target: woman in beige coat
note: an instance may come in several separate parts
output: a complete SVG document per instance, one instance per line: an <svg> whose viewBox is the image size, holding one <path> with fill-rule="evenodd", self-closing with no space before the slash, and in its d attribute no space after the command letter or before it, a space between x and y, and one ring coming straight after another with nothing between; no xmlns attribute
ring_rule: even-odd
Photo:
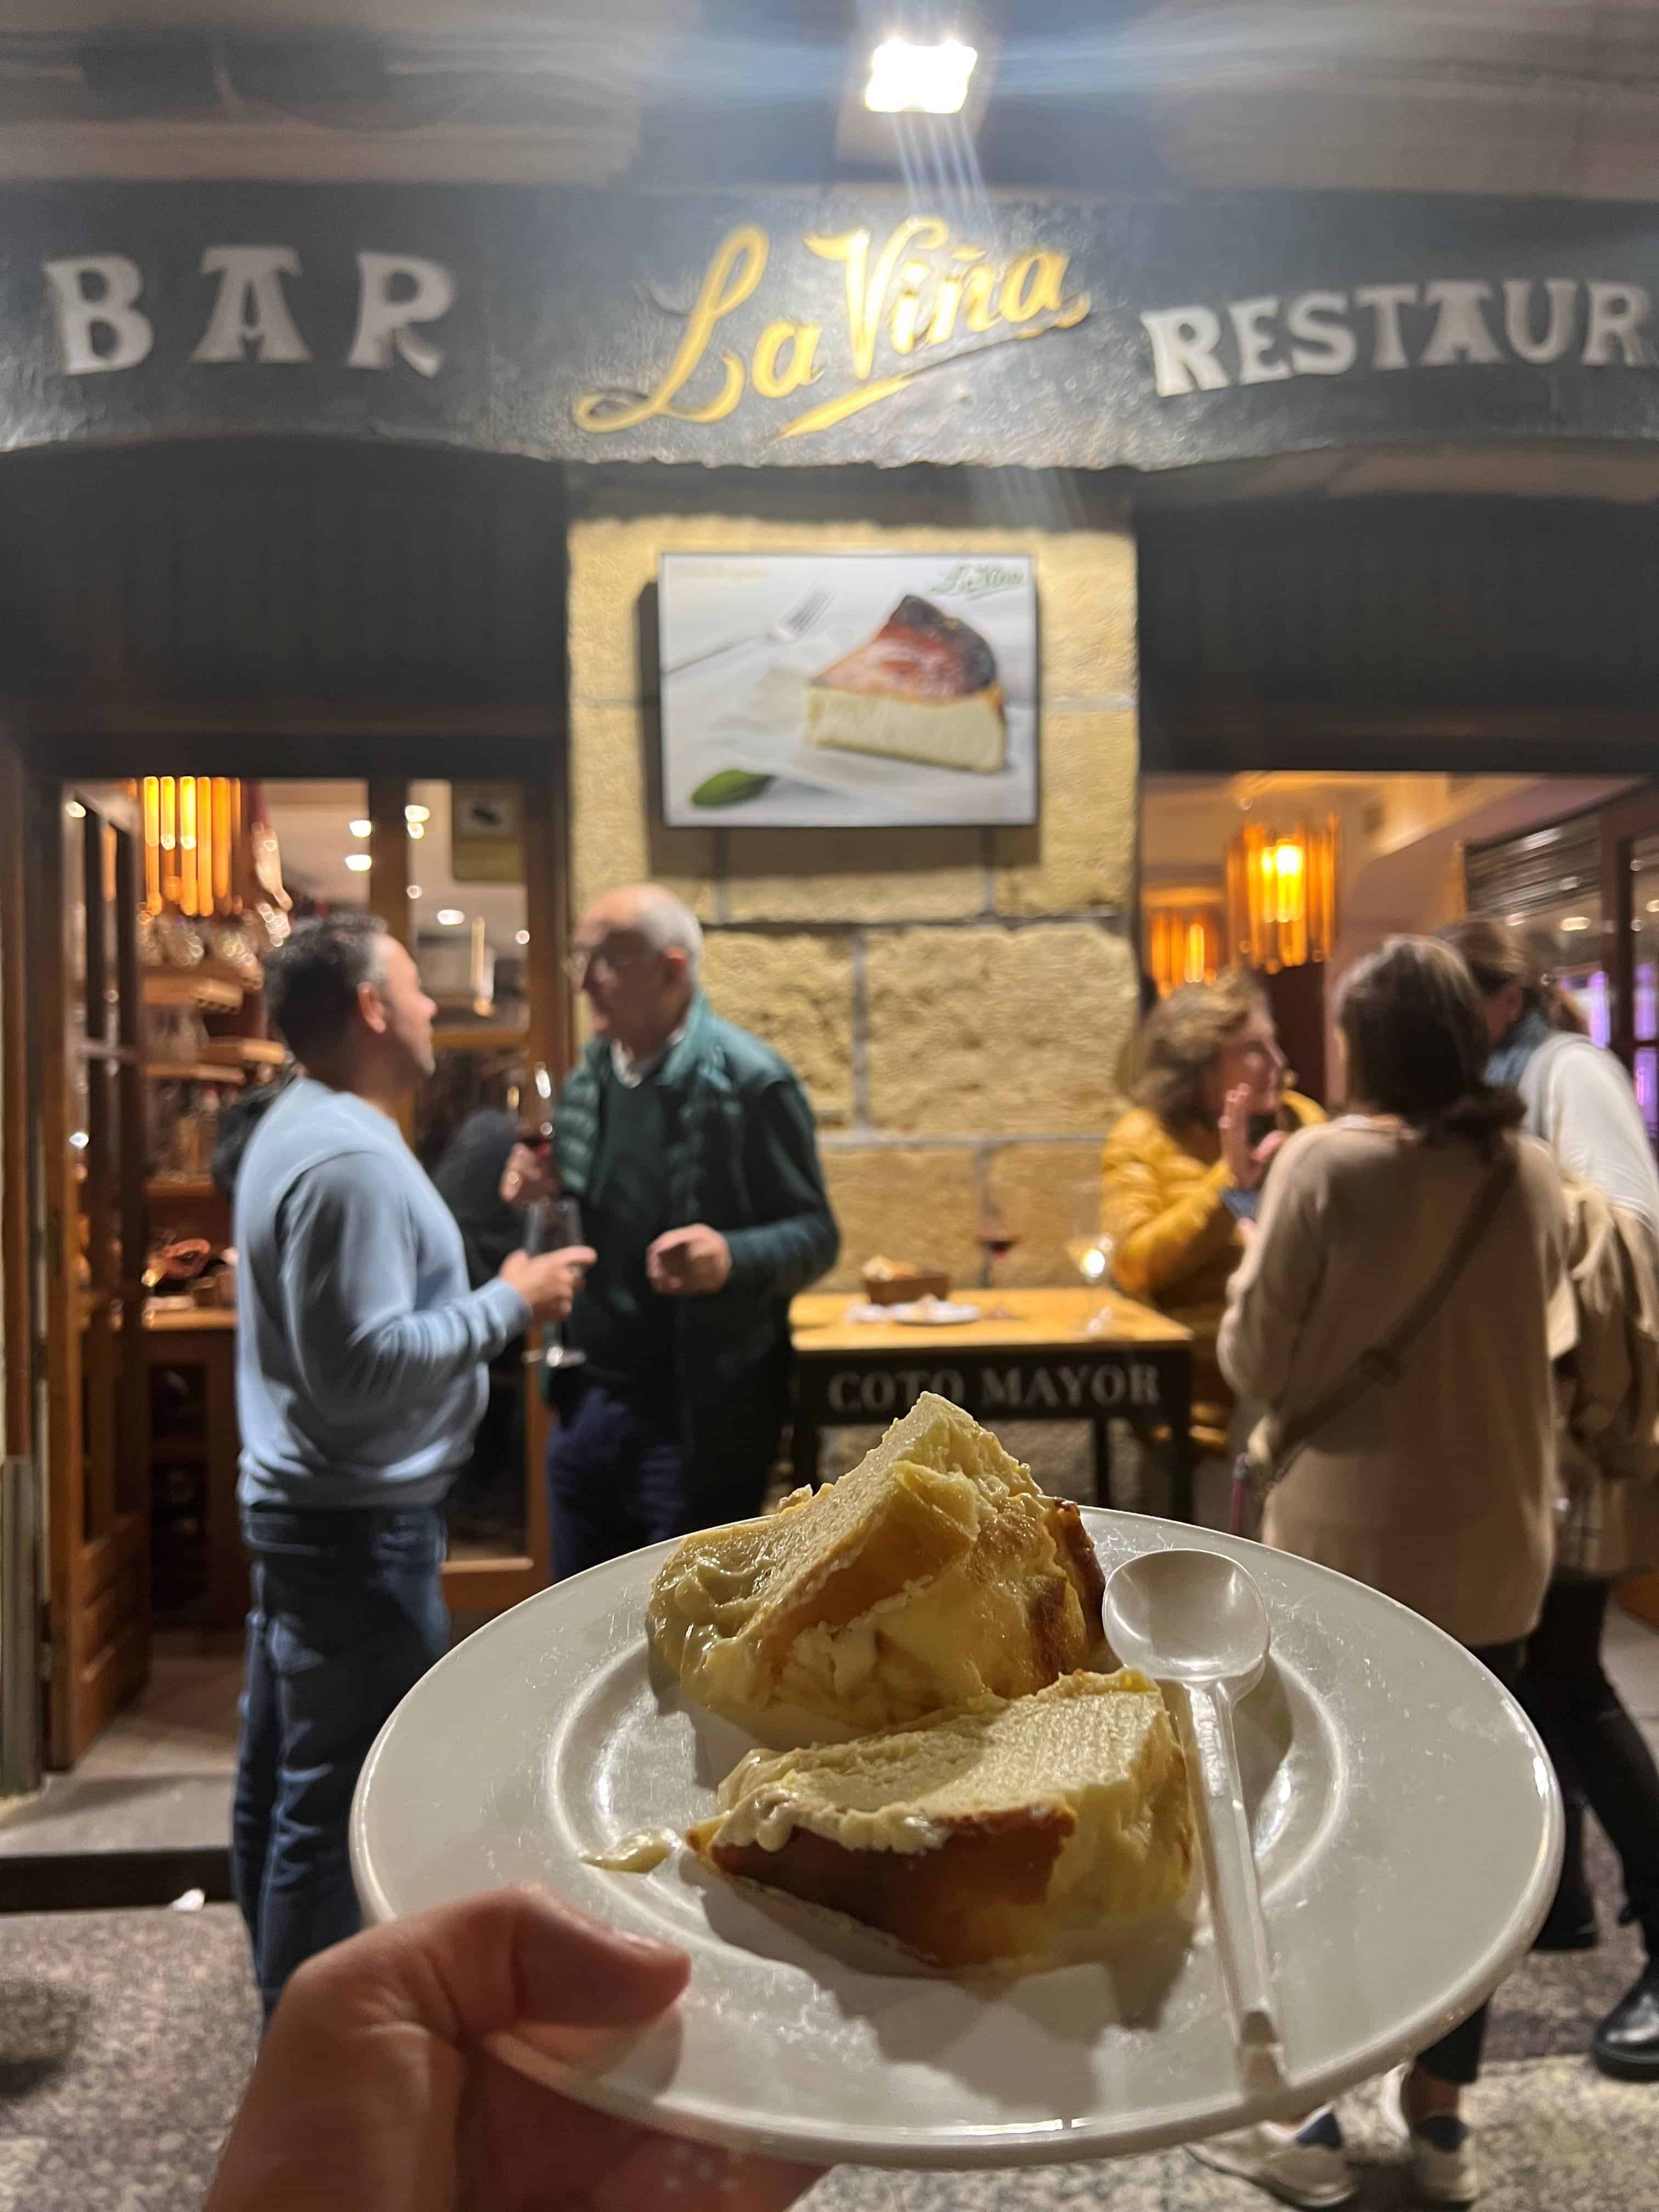
<svg viewBox="0 0 1659 2212"><path fill-rule="evenodd" d="M1244 1261L1232 1280L1218 1343L1221 1366L1239 1394L1267 1407L1265 1438L1284 1433L1370 1349L1386 1339L1435 1276L1503 1160L1497 1206L1430 1323L1405 1350L1396 1381L1364 1389L1296 1452L1266 1502L1264 1540L1352 1576L1425 1614L1513 1686L1550 1577L1553 1510L1553 1360L1571 1349L1575 1331L1560 1179L1545 1147L1513 1133L1523 1111L1518 1097L1486 1084L1487 1027L1468 970L1445 945L1402 938L1357 964L1336 1000L1352 1112L1289 1139L1279 1153ZM1472 2139L1458 2112L1460 2091L1478 2075L1485 2007L1384 2085L1383 2113L1413 2160L1419 2195L1437 2203L1469 2203L1478 2189ZM1325 2112L1298 2130L1255 2128L1198 2154L1305 2203L1340 2203L1352 2180L1333 2115Z"/></svg>

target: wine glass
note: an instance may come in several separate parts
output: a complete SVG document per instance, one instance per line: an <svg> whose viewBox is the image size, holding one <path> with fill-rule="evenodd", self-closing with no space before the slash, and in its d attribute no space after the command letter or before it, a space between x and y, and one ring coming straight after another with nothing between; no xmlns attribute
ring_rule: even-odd
<svg viewBox="0 0 1659 2212"><path fill-rule="evenodd" d="M544 1252L570 1248L581 1243L581 1218L578 1201L562 1194L553 1198L534 1201L526 1211L525 1249L532 1256ZM550 1370L571 1370L586 1364L586 1355L581 1349L564 1345L559 1324L549 1323L543 1326L544 1364Z"/></svg>
<svg viewBox="0 0 1659 2212"><path fill-rule="evenodd" d="M988 1194L981 1204L976 1237L982 1251L981 1287L990 1288L994 1285L995 1263L1007 1255L1019 1241L1019 1230L997 1201Z"/></svg>
<svg viewBox="0 0 1659 2212"><path fill-rule="evenodd" d="M1072 1211L1072 1230L1066 1245L1067 1255L1089 1288L1097 1289L1109 1286L1115 1240L1100 1224L1100 1190L1092 1180L1076 1188ZM1091 1314L1086 1326L1093 1331L1110 1315L1109 1304L1103 1304Z"/></svg>

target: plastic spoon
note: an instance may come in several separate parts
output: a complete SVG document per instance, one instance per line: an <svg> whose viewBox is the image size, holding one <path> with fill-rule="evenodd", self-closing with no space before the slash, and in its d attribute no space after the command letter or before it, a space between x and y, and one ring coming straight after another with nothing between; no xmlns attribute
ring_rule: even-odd
<svg viewBox="0 0 1659 2212"><path fill-rule="evenodd" d="M1248 1572L1222 1554L1192 1548L1150 1552L1117 1567L1107 1583L1103 1612L1108 1638L1121 1663L1137 1666L1159 1682L1177 1684L1185 1694L1200 1786L1199 1796L1212 1923L1241 2054L1250 2067L1280 2072L1279 2026L1249 1823L1241 1784L1233 1723L1233 1705L1260 1681L1268 1656L1271 1630L1260 1591Z"/></svg>

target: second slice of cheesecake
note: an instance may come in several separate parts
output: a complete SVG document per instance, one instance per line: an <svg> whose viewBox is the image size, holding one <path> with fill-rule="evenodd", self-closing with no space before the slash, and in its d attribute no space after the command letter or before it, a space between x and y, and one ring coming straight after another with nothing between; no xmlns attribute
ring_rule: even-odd
<svg viewBox="0 0 1659 2212"><path fill-rule="evenodd" d="M992 1698L887 1734L780 1754L750 1753L720 1786L717 1815L692 1827L686 1839L702 1858L726 1875L754 1881L855 1919L945 1967L1057 1961L1094 1948L1109 1923L1180 1906L1189 1889L1194 1862L1194 1832L1184 1758L1160 1694L1146 1675L1127 1669L1110 1675L1079 1672L1013 1702Z"/></svg>

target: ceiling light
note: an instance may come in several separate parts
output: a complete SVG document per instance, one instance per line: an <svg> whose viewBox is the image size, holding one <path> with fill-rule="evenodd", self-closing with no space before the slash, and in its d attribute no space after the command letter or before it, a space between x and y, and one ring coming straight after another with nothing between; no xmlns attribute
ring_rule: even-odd
<svg viewBox="0 0 1659 2212"><path fill-rule="evenodd" d="M1575 933L1588 930L1590 926L1589 917L1583 915L1565 916L1560 921L1559 927L1563 933Z"/></svg>
<svg viewBox="0 0 1659 2212"><path fill-rule="evenodd" d="M515 943L520 946L527 945L530 941L530 933L527 929L520 929L515 934Z"/></svg>
<svg viewBox="0 0 1659 2212"><path fill-rule="evenodd" d="M75 819L82 819L85 817L86 810L83 805L77 800L70 799L66 805L65 811L70 817Z"/></svg>
<svg viewBox="0 0 1659 2212"><path fill-rule="evenodd" d="M419 898L422 895L422 887L416 884L410 884L406 888L406 896L411 900Z"/></svg>
<svg viewBox="0 0 1659 2212"><path fill-rule="evenodd" d="M863 95L866 108L876 113L921 112L939 115L955 115L963 110L977 56L976 49L952 38L927 46L892 36L876 47L872 54L869 79Z"/></svg>
<svg viewBox="0 0 1659 2212"><path fill-rule="evenodd" d="M429 810L422 805L411 804L405 806L404 814L406 822L412 824L416 823L424 824L430 817Z"/></svg>
<svg viewBox="0 0 1659 2212"><path fill-rule="evenodd" d="M465 921L464 911L452 908L442 908L436 911L435 920L440 926L449 927L459 926Z"/></svg>
<svg viewBox="0 0 1659 2212"><path fill-rule="evenodd" d="M349 871L359 873L368 872L372 865L371 856L367 854L354 852L344 856L344 866Z"/></svg>
<svg viewBox="0 0 1659 2212"><path fill-rule="evenodd" d="M1647 902L1646 906L1646 911L1650 914L1659 914L1659 898Z"/></svg>
<svg viewBox="0 0 1659 2212"><path fill-rule="evenodd" d="M406 821L406 835L410 839L414 840L422 838L425 833L424 824L420 821Z"/></svg>
<svg viewBox="0 0 1659 2212"><path fill-rule="evenodd" d="M349 834L359 839L368 839L372 833L373 823L368 818L358 818L351 821L349 824Z"/></svg>

